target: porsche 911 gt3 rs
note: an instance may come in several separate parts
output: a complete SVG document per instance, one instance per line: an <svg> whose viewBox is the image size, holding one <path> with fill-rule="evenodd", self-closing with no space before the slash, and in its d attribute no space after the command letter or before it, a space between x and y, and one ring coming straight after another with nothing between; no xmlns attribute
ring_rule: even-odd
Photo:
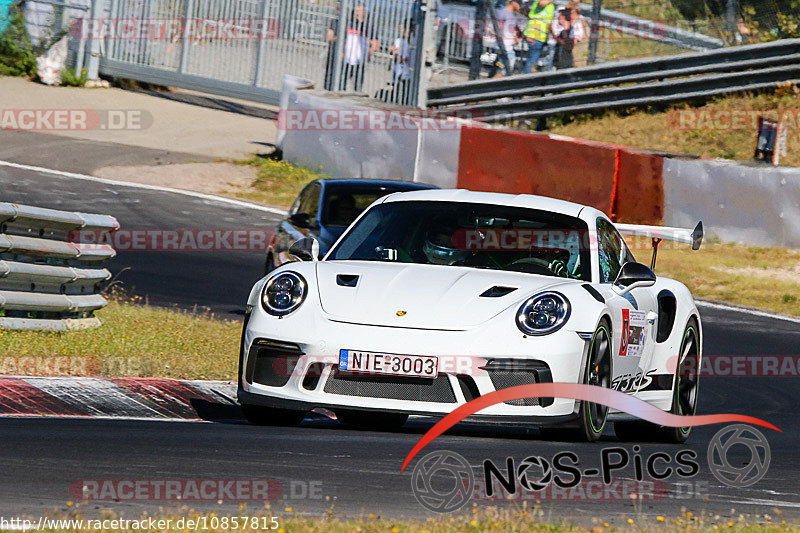
<svg viewBox="0 0 800 533"><path fill-rule="evenodd" d="M650 267L637 262L621 234L638 235L654 241L653 264L659 241L668 239L700 247L702 224L693 230L613 224L601 210L545 197L450 190L428 190L393 194L376 201L348 228L322 260L317 260L317 244L312 238L299 241L289 250L298 261L283 265L255 284L249 297L240 353L239 400L249 421L261 424L296 424L313 408L330 408L343 423L383 428L403 425L409 415L441 416L484 394L516 385L553 382L581 383L614 389L676 414L691 415L696 411L699 359L702 353L702 323L690 291L679 282L655 275ZM636 422L602 405L565 398L525 398L491 406L474 417L481 421L578 428L585 439L598 440L610 418L619 436L629 434ZM654 428L672 441L685 442L690 428Z"/></svg>

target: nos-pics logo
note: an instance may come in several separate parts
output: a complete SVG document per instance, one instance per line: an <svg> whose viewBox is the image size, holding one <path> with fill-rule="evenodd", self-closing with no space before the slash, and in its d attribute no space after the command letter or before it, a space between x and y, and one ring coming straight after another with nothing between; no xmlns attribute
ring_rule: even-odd
<svg viewBox="0 0 800 533"><path fill-rule="evenodd" d="M712 437L708 448L707 457L709 468L716 479L725 485L736 488L748 487L760 481L768 471L771 457L770 446L762 433L751 426L740 424L724 427ZM462 455L451 451L442 450L429 453L419 460L412 471L411 483L414 496L421 505L430 511L444 513L456 511L472 499L475 488L475 478L472 467ZM516 473L520 486L528 490L536 491L546 489L553 480L553 472L549 463L537 457L529 457L519 464Z"/></svg>

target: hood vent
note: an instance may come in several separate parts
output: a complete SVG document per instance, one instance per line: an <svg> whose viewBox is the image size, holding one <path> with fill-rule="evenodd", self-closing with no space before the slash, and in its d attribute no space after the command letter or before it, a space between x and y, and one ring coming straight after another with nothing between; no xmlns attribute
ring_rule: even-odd
<svg viewBox="0 0 800 533"><path fill-rule="evenodd" d="M344 274L337 274L336 279L337 285L347 287L354 287L358 284L359 277L358 275Z"/></svg>
<svg viewBox="0 0 800 533"><path fill-rule="evenodd" d="M514 287L494 286L481 293L480 297L495 298L502 297L511 293L518 289Z"/></svg>

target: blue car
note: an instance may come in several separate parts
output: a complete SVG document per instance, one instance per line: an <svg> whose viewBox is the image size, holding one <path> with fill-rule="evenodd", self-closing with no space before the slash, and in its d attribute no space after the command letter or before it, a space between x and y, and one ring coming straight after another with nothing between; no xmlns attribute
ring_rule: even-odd
<svg viewBox="0 0 800 533"><path fill-rule="evenodd" d="M311 182L303 189L290 208L287 218L278 225L275 235L267 251L265 266L265 275L289 260L287 253L290 246L295 242L306 237L315 237L320 243L320 258L324 255L362 211L378 199L392 193L437 188L433 186L419 183L385 180L353 179L319 179Z"/></svg>

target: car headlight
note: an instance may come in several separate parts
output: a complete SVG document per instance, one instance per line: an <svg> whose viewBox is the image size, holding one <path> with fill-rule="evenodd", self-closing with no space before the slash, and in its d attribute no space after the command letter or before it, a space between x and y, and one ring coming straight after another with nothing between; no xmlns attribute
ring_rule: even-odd
<svg viewBox="0 0 800 533"><path fill-rule="evenodd" d="M566 297L556 292L545 292L533 296L521 305L516 319L519 329L525 334L538 336L553 333L562 327L569 318L571 310L570 304Z"/></svg>
<svg viewBox="0 0 800 533"><path fill-rule="evenodd" d="M266 312L272 315L278 316L282 316L290 313L299 307L305 299L307 292L307 284L305 280L301 275L294 272L285 272L279 274L267 281L263 288L261 297L262 305Z"/></svg>

